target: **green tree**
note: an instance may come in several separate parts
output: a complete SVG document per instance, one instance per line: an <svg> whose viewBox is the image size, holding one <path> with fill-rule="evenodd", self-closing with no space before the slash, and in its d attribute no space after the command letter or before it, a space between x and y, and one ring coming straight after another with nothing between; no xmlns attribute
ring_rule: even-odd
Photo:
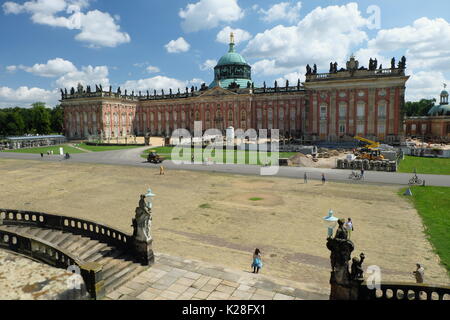
<svg viewBox="0 0 450 320"><path fill-rule="evenodd" d="M405 116L409 117L418 116L427 116L430 109L435 105L436 101L436 99L421 99L420 101L416 102L406 102L404 106L404 110L402 110Z"/></svg>
<svg viewBox="0 0 450 320"><path fill-rule="evenodd" d="M11 111L7 113L6 120L6 134L4 135L23 135L25 132L25 125L22 117L19 111Z"/></svg>
<svg viewBox="0 0 450 320"><path fill-rule="evenodd" d="M32 104L32 110L31 108L33 123L33 129L35 129L37 134L49 134L51 131L51 116L50 109L46 109L45 103L39 102L37 102Z"/></svg>
<svg viewBox="0 0 450 320"><path fill-rule="evenodd" d="M57 105L54 109L51 110L51 128L52 132L57 133L62 133L63 131L64 116L63 109L61 105Z"/></svg>

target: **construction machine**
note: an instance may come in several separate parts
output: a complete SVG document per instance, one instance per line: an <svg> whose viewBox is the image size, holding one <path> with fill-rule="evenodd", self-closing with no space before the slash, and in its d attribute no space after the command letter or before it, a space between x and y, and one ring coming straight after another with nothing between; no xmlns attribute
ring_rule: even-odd
<svg viewBox="0 0 450 320"><path fill-rule="evenodd" d="M156 163L154 164L162 163L164 160L164 158L160 156L156 153L156 150L151 150L147 158L147 161L151 163Z"/></svg>
<svg viewBox="0 0 450 320"><path fill-rule="evenodd" d="M365 145L364 147L358 149L357 158L360 159L365 159L369 160L380 161L384 160L384 156L380 154L382 153L381 152L379 148L381 143L374 141L359 136L355 136L354 138L366 144Z"/></svg>

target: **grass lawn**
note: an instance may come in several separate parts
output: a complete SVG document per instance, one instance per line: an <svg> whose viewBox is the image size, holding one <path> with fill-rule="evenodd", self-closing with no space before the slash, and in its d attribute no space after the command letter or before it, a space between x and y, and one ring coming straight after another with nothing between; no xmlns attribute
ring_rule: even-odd
<svg viewBox="0 0 450 320"><path fill-rule="evenodd" d="M426 228L426 232L431 242L440 258L442 263L450 274L450 187L425 187L415 186L410 188L413 194L412 200L423 221ZM403 194L407 189L403 189L400 194Z"/></svg>
<svg viewBox="0 0 450 320"><path fill-rule="evenodd" d="M250 156L255 157L258 165L262 165L261 159L259 157L258 152L254 151L229 150L228 150L223 152L223 157L222 162L218 161L220 163L228 163L226 160L228 156L233 156L229 154L234 154L233 163L237 163L237 157L245 157L245 164L257 164L250 160ZM167 160L171 160L171 153L174 147L156 147L158 148L153 148L145 151L142 155L143 158L147 158L148 153L152 150L155 150L156 152ZM280 152L279 155L280 158L288 158L296 154L295 152ZM215 155L215 150L213 150L212 154L213 158ZM269 151L269 158L271 154ZM214 162L214 158L212 159ZM190 149L185 149L188 150Z"/></svg>
<svg viewBox="0 0 450 320"><path fill-rule="evenodd" d="M84 143L80 143L82 144L78 144L77 146L83 149L88 150L94 152L111 151L116 150L131 149L136 148L141 146L98 146L88 145Z"/></svg>
<svg viewBox="0 0 450 320"><path fill-rule="evenodd" d="M399 172L408 173L413 173L415 167L418 174L431 174L450 175L450 159L446 158L427 158L421 157L405 156L405 160L401 160L399 167Z"/></svg>
<svg viewBox="0 0 450 320"><path fill-rule="evenodd" d="M74 154L79 153L85 153L82 151L74 148L67 145L60 145L58 146L51 146L32 148L13 150L4 150L3 152L25 153L39 154L42 153L47 154L47 151L53 151L54 155L59 155L59 151L60 147L63 147L64 151L64 153Z"/></svg>

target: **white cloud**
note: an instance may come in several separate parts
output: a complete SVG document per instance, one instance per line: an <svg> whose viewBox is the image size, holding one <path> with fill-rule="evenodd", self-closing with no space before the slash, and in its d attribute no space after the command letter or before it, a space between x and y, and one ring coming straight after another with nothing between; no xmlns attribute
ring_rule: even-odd
<svg viewBox="0 0 450 320"><path fill-rule="evenodd" d="M166 50L170 53L174 53L187 52L190 48L190 46L183 37L181 37L176 40L172 40L167 44L165 46Z"/></svg>
<svg viewBox="0 0 450 320"><path fill-rule="evenodd" d="M0 87L0 107L11 107L15 106L26 107L33 103L38 101L47 103L48 106L55 106L57 102L58 98L58 94L56 90L50 91L43 89L34 87L30 88L26 86L24 86L14 89L7 87Z"/></svg>
<svg viewBox="0 0 450 320"><path fill-rule="evenodd" d="M237 0L201 0L196 3L191 3L187 5L185 9L180 9L179 15L183 20L181 25L184 31L189 32L193 32L201 30L214 28L223 22L228 23L236 21L240 19L244 16L243 10L239 6Z"/></svg>
<svg viewBox="0 0 450 320"><path fill-rule="evenodd" d="M120 44L130 42L130 36L126 33L120 31L120 26L116 23L117 19L113 18L109 13L93 10L86 13L80 12L89 5L89 0L34 0L28 1L21 5L14 2L7 2L3 4L3 9L6 14L12 14L27 13L31 14L31 19L33 23L66 28L72 30L81 30L75 37L75 39L82 42L86 42L91 47L115 47Z"/></svg>
<svg viewBox="0 0 450 320"><path fill-rule="evenodd" d="M406 56L409 62L409 67L414 69L425 68L435 70L450 70L450 25L446 20L441 18L433 19L423 17L414 21L412 25L399 28L380 30L375 38L369 41L368 48L380 51L393 51L402 49L406 49Z"/></svg>
<svg viewBox="0 0 450 320"><path fill-rule="evenodd" d="M24 66L20 65L19 68L27 72L32 73L39 76L46 77L57 77L67 73L76 71L77 70L73 63L69 61L65 60L61 58L55 58L57 59L48 60L48 62L44 64L36 64L31 67ZM15 65L10 67L16 67Z"/></svg>
<svg viewBox="0 0 450 320"><path fill-rule="evenodd" d="M89 65L81 68L81 70L77 70L72 72L67 73L61 77L56 81L56 85L61 88L67 88L76 87L79 82L84 86L90 85L101 84L104 88L110 85L108 77L109 71L107 66L98 66L94 67Z"/></svg>
<svg viewBox="0 0 450 320"><path fill-rule="evenodd" d="M261 9L258 11L262 16L262 20L266 22L271 22L280 20L290 22L288 23L293 23L298 21L300 17L300 11L302 6L301 2L294 3L284 2L274 4L274 5L267 10Z"/></svg>
<svg viewBox="0 0 450 320"><path fill-rule="evenodd" d="M213 59L208 59L201 65L200 66L200 70L203 71L213 70L216 65L217 65L217 61Z"/></svg>
<svg viewBox="0 0 450 320"><path fill-rule="evenodd" d="M155 77L143 79L135 80L130 80L124 83L121 87L130 91L136 90L144 91L148 90L150 91L157 90L159 95L161 88L166 92L164 93L169 93L169 89L172 89L173 93L177 93L179 87L181 92L184 92L186 87L202 85L200 84L205 82L201 79L195 78L191 80L185 81L180 80L164 76L155 76Z"/></svg>
<svg viewBox="0 0 450 320"><path fill-rule="evenodd" d="M160 69L158 67L154 66L148 66L146 69L147 72L150 73L159 73L160 71Z"/></svg>
<svg viewBox="0 0 450 320"><path fill-rule="evenodd" d="M12 73L13 73L17 70L17 66L13 65L9 65L11 66L8 66L5 68L7 72Z"/></svg>
<svg viewBox="0 0 450 320"><path fill-rule="evenodd" d="M296 86L299 80L302 82L306 81L305 80L305 76L303 70L305 68L303 68L297 72L293 72L286 74L282 77L276 79L278 83L279 86L285 86L287 79L289 82L289 86Z"/></svg>
<svg viewBox="0 0 450 320"><path fill-rule="evenodd" d="M239 44L240 43L248 40L251 38L251 34L248 32L242 29L237 28L235 29L228 26L224 28L217 34L216 39L217 42L228 44L230 43L230 33L233 32L235 40L235 44Z"/></svg>
<svg viewBox="0 0 450 320"><path fill-rule="evenodd" d="M295 70L307 64L316 64L327 71L331 61L337 61L340 65L347 60L351 48L361 44L368 39L367 34L361 29L367 26L368 21L362 17L356 2L341 6L318 7L305 16L297 25L291 26L279 25L258 34L249 42L242 54L251 58L261 58L266 65L270 66L272 70L267 70L266 73L275 73Z"/></svg>
<svg viewBox="0 0 450 320"><path fill-rule="evenodd" d="M407 84L406 88L406 101L418 101L425 98L426 99L436 98L439 104L439 96L441 91L443 87L443 83L450 83L450 80L445 78L444 74L442 72L424 71L420 71L412 74L410 79Z"/></svg>

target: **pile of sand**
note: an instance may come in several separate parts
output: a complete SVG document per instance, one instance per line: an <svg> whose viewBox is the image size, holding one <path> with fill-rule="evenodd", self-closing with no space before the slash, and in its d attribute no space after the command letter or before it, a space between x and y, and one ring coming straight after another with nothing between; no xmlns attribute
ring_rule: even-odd
<svg viewBox="0 0 450 320"><path fill-rule="evenodd" d="M316 164L312 159L312 157L308 155L308 156L301 153L297 153L297 154L289 158L290 163L295 166L308 167L314 167L317 165Z"/></svg>

